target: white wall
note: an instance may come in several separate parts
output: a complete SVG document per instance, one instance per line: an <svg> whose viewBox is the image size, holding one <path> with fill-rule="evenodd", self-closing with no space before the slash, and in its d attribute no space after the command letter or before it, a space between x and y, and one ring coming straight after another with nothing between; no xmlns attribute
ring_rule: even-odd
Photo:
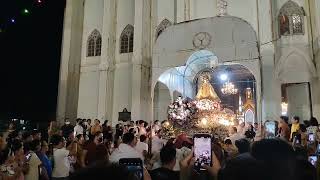
<svg viewBox="0 0 320 180"><path fill-rule="evenodd" d="M174 0L157 0L157 10L158 14L157 15L158 19L157 24L160 24L162 20L166 18L172 22L174 22Z"/></svg>
<svg viewBox="0 0 320 180"><path fill-rule="evenodd" d="M83 118L95 118L97 117L98 105L99 75L98 69L96 68L84 68L81 72L79 89L80 89L79 93L78 110L78 117Z"/></svg>
<svg viewBox="0 0 320 180"><path fill-rule="evenodd" d="M84 14L83 30L82 51L82 58L81 62L82 66L86 66L94 64L98 64L100 61L100 56L98 57L86 57L87 53L87 41L89 36L94 29L97 29L100 33L102 36L103 20L103 13L104 13L103 9L104 5L104 1L102 0L96 0L94 1L85 1Z"/></svg>
<svg viewBox="0 0 320 180"><path fill-rule="evenodd" d="M212 17L216 16L217 13L216 8L216 0L200 0L202 1L196 0L190 0L190 4L191 8L190 11L191 15L191 19L198 19L203 18Z"/></svg>
<svg viewBox="0 0 320 180"><path fill-rule="evenodd" d="M81 68L80 80L79 85L78 113L78 117L83 118L98 118L98 108L99 86L99 69L98 67L102 56L87 57L87 42L88 38L93 30L97 29L102 36L104 5L104 0L96 0L94 1L85 1L84 8L83 34L82 43Z"/></svg>

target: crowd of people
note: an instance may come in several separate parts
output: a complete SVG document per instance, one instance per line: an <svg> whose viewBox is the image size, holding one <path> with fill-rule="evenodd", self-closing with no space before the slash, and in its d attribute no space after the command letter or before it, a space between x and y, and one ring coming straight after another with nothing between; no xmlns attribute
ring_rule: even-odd
<svg viewBox="0 0 320 180"><path fill-rule="evenodd" d="M281 180L285 179L296 180L316 180L319 176L317 169L320 164L317 158L320 153L318 146L320 139L320 132L317 119L312 117L310 120L301 122L298 116L293 117L290 124L287 116L280 116L274 137L266 137L263 124L248 124L241 122L229 127L229 136L223 140L212 134L212 165L204 164L202 172L194 169L193 142L192 138L183 133L178 136L164 139L162 123L157 120L151 123L142 120L119 123L113 129L106 120L102 123L96 118L92 123L91 119L77 119L74 126L68 120L60 127L56 121L51 122L45 134L36 129L30 131L16 128L15 123L10 123L8 129L0 137L0 180L51 180L96 179L138 179L150 180L207 179L230 180L238 179L253 180ZM133 158L141 160L141 173L143 178L132 175L133 171L126 165L119 163L120 159Z"/></svg>

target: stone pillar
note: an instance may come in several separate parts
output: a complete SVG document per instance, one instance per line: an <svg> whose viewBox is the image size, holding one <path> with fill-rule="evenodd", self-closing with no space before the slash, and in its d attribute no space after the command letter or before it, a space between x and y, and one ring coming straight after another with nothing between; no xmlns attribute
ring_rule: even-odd
<svg viewBox="0 0 320 180"><path fill-rule="evenodd" d="M143 119L147 121L151 121L151 107L152 109L150 93L151 65L151 50L150 46L151 40L151 0L135 0L135 7L134 44L134 48L132 60L132 102L131 111L133 120Z"/></svg>
<svg viewBox="0 0 320 180"><path fill-rule="evenodd" d="M275 75L275 65L274 56L275 50L274 45L272 41L273 37L273 24L272 5L270 1L257 1L257 16L258 14L257 22L258 20L257 27L258 31L257 33L259 41L261 61L262 93L262 122L269 119L276 120L280 116L281 112L281 91L280 84Z"/></svg>
<svg viewBox="0 0 320 180"><path fill-rule="evenodd" d="M59 88L57 106L57 120L61 123L63 123L65 118L68 118L72 121L77 118L78 94L79 90L79 85L80 71L82 40L83 26L84 4L84 0L79 0L75 1L67 0L66 3L64 22L63 38L62 45L61 62L60 67Z"/></svg>
<svg viewBox="0 0 320 180"><path fill-rule="evenodd" d="M103 121L103 120L108 119L110 120L112 116L113 88L113 84L115 57L115 41L116 33L117 7L116 0L104 0L104 5L102 39L102 46L101 61L99 67L99 91L98 98L98 118Z"/></svg>
<svg viewBox="0 0 320 180"><path fill-rule="evenodd" d="M184 0L184 21L187 21L191 19L191 15L189 14L191 14L190 9L190 0Z"/></svg>

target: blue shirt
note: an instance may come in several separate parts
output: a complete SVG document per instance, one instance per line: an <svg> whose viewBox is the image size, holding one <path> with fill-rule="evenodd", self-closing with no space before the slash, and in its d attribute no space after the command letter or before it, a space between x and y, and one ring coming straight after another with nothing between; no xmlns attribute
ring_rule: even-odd
<svg viewBox="0 0 320 180"><path fill-rule="evenodd" d="M49 177L50 178L51 178L52 172L52 165L50 159L47 157L48 156L42 153L37 153L37 154L43 165L47 171L47 173Z"/></svg>

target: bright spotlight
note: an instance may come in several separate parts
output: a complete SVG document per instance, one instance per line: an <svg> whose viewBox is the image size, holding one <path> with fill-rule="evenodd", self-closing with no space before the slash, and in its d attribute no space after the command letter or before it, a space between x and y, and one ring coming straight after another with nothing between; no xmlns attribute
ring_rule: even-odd
<svg viewBox="0 0 320 180"><path fill-rule="evenodd" d="M228 78L227 74L222 74L221 73L220 78L222 81L226 81Z"/></svg>

